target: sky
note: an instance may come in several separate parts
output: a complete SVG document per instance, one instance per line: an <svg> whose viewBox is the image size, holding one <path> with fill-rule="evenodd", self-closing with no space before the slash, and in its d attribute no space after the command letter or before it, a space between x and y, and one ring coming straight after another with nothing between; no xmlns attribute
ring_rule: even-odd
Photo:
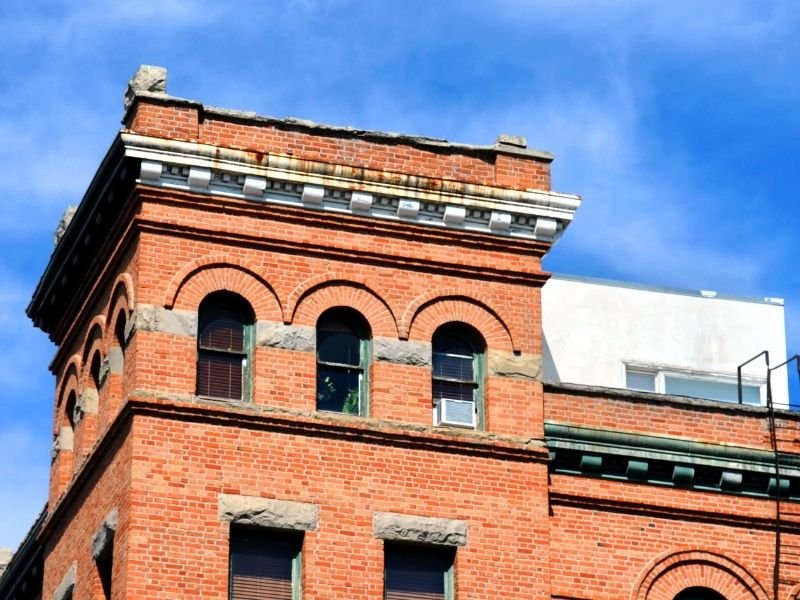
<svg viewBox="0 0 800 600"><path fill-rule="evenodd" d="M464 143L491 144L500 132L527 136L529 146L554 152L553 189L585 198L574 222L544 264L551 271L750 296L785 298L789 354L800 351L800 274L794 262L795 239L800 229L796 175L800 153L800 6L795 0L651 0L228 0L2 0L0 10L0 330L0 546L17 547L44 504L49 473L54 381L47 368L55 349L23 314L53 248L53 233L65 207L78 202L120 126L125 85L140 63L168 68L168 93L213 105L280 117L293 116L330 124L425 135Z"/></svg>

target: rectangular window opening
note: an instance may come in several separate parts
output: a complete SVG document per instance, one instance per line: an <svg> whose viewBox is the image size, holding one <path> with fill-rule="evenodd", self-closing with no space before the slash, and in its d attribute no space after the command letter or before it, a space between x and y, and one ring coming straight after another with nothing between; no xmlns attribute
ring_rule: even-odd
<svg viewBox="0 0 800 600"><path fill-rule="evenodd" d="M303 537L302 533L277 530L256 530L232 527L230 541L230 577L229 596L230 600L300 600L300 563Z"/></svg>
<svg viewBox="0 0 800 600"><path fill-rule="evenodd" d="M650 369L625 366L625 385L627 389L652 392L725 402L737 403L739 399L738 384L735 377L707 375L708 376L656 368ZM742 403L752 405L761 405L761 391L762 385L750 382L742 384Z"/></svg>
<svg viewBox="0 0 800 600"><path fill-rule="evenodd" d="M455 548L440 546L429 546L398 543L385 543L385 571L384 600L454 600L454 570Z"/></svg>
<svg viewBox="0 0 800 600"><path fill-rule="evenodd" d="M104 600L110 600L112 596L112 583L113 557L110 551L106 555L99 557L96 561L96 567L99 578Z"/></svg>

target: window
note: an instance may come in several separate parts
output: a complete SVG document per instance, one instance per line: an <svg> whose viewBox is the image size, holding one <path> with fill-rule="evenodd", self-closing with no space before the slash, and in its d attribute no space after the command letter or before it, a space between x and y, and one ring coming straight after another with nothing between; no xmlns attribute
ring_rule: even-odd
<svg viewBox="0 0 800 600"><path fill-rule="evenodd" d="M197 395L218 398L237 400L250 399L250 380L253 313L249 305L239 296L225 292L217 292L206 297L200 305L199 314L197 366Z"/></svg>
<svg viewBox="0 0 800 600"><path fill-rule="evenodd" d="M93 384L95 389L99 390L101 386L101 374L102 362L100 352L96 351L93 355L90 365L90 372Z"/></svg>
<svg viewBox="0 0 800 600"><path fill-rule="evenodd" d="M628 389L653 392L656 391L656 372L650 372L627 369L626 372L626 386Z"/></svg>
<svg viewBox="0 0 800 600"><path fill-rule="evenodd" d="M738 403L738 386L736 378L731 376L725 376L701 375L655 368L650 369L626 366L625 373L625 385L626 389L655 392L728 402ZM761 384L751 380L742 384L742 399L745 404L757 405L761 404Z"/></svg>
<svg viewBox="0 0 800 600"><path fill-rule="evenodd" d="M482 358L485 344L478 334L472 329L460 324L450 324L439 328L433 336L432 349L432 391L435 423L469 427L482 427Z"/></svg>
<svg viewBox="0 0 800 600"><path fill-rule="evenodd" d="M70 430L74 430L76 426L76 421L75 412L77 401L77 397L75 391L70 391L64 408L65 414L67 420L67 424Z"/></svg>
<svg viewBox="0 0 800 600"><path fill-rule="evenodd" d="M127 322L126 313L124 309L120 309L117 316L114 331L114 335L120 348L124 351L126 344L126 338L125 333Z"/></svg>
<svg viewBox="0 0 800 600"><path fill-rule="evenodd" d="M316 346L317 354L317 410L366 415L368 411L367 407L369 340L370 336L368 324L358 312L341 307L325 311L318 321Z"/></svg>
<svg viewBox="0 0 800 600"><path fill-rule="evenodd" d="M300 568L302 541L302 534L297 532L286 532L278 530L254 530L231 528L230 555L229 600L298 600L300 596Z"/></svg>
<svg viewBox="0 0 800 600"><path fill-rule="evenodd" d="M112 596L113 553L113 550L110 546L104 553L96 558L96 567L104 600L109 600Z"/></svg>
<svg viewBox="0 0 800 600"><path fill-rule="evenodd" d="M386 543L385 550L384 600L452 600L454 596L454 579L453 568L455 552L452 547L426 546L399 543L395 544Z"/></svg>

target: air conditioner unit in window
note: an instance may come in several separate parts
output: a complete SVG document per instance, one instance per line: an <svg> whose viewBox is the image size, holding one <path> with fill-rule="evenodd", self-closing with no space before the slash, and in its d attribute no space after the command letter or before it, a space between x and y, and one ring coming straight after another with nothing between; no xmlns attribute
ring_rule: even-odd
<svg viewBox="0 0 800 600"><path fill-rule="evenodd" d="M441 398L438 403L437 408L437 417L440 424L454 425L468 427L475 427L475 406L473 401L468 400L464 400Z"/></svg>

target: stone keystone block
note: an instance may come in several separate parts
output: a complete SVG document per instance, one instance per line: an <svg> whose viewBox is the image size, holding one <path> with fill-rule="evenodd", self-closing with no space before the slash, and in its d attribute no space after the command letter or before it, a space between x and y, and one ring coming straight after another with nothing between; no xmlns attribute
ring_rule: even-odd
<svg viewBox="0 0 800 600"><path fill-rule="evenodd" d="M464 521L448 519L379 512L373 515L373 534L375 538L392 541L401 541L450 546L466 546L468 526Z"/></svg>
<svg viewBox="0 0 800 600"><path fill-rule="evenodd" d="M219 494L219 517L221 521L227 521L235 524L304 531L316 531L318 524L318 508L315 504L290 501L276 500L250 496Z"/></svg>

